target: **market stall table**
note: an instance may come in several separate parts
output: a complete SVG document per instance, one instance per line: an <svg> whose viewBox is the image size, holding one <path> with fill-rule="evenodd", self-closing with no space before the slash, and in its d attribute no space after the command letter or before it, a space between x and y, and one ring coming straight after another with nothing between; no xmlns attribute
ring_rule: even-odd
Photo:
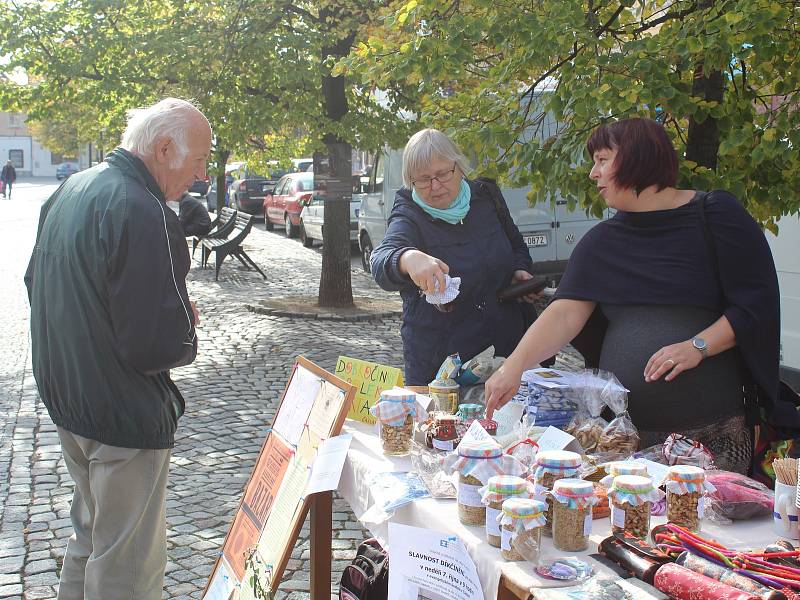
<svg viewBox="0 0 800 600"><path fill-rule="evenodd" d="M553 586L554 582L540 578L528 562L509 562L501 557L499 549L491 546L486 542L485 529L479 526L465 526L459 522L456 499L423 498L398 508L391 517L392 522L436 530L460 537L476 566L486 599L537 598L537 590ZM353 438L339 483L339 492L349 504L356 515L385 548L389 548L388 521L375 522L370 518L374 511L368 512L376 501L370 483L376 473L411 471L412 465L410 457L388 457L383 455L379 438L375 433L375 426L348 421L342 433L352 434ZM776 540L777 535L769 518L736 522L732 525L716 525L705 520L702 525L702 536L716 539L732 548L745 548L762 547ZM610 523L608 518L594 520L588 551L575 553L560 552L553 549L551 539L543 537L543 552L552 552L554 556L575 555L600 565L587 556L597 551L597 544L610 534ZM651 527L665 522L665 517L652 517Z"/></svg>

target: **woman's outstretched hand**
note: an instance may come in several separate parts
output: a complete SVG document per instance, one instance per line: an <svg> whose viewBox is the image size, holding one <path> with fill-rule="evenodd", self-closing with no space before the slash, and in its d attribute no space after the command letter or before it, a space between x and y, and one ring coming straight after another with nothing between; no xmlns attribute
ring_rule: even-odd
<svg viewBox="0 0 800 600"><path fill-rule="evenodd" d="M506 362L489 378L485 384L486 412L486 418L491 419L495 410L499 409L503 406L515 395L519 388L522 374L522 372L515 369Z"/></svg>
<svg viewBox="0 0 800 600"><path fill-rule="evenodd" d="M415 285L424 293L439 291L444 291L445 287L445 276L449 271L448 265L442 261L436 258L415 249L411 249L404 252L400 258L399 265L401 271L409 275Z"/></svg>

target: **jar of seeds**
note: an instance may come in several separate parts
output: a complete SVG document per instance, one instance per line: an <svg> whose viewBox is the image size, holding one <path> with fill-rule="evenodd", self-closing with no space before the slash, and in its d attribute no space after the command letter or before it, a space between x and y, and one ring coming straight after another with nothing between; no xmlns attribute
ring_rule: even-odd
<svg viewBox="0 0 800 600"><path fill-rule="evenodd" d="M565 451L542 451L537 454L536 461L536 467L533 477L535 498L546 503L546 522L543 528L543 533L548 536L552 535L552 500L548 494L552 489L555 481L565 478L576 478L581 464L581 456L575 452Z"/></svg>
<svg viewBox="0 0 800 600"><path fill-rule="evenodd" d="M378 419L383 450L386 455L400 456L407 455L410 449L414 431L414 426L418 407L415 393L401 388L395 388L381 392L380 400L369 410Z"/></svg>
<svg viewBox="0 0 800 600"><path fill-rule="evenodd" d="M450 414L454 414L457 410L459 399L459 385L452 379L436 379L428 384L428 392L434 402L434 407L436 411L444 412Z"/></svg>
<svg viewBox="0 0 800 600"><path fill-rule="evenodd" d="M524 471L524 465L512 456L503 453L501 448L492 438L481 440L463 440L454 452L446 457L444 463L444 470L449 473L458 472L457 498L459 519L464 525L485 525L486 508L481 499L481 488L488 482L489 478L498 475L509 475L520 476Z"/></svg>
<svg viewBox="0 0 800 600"><path fill-rule="evenodd" d="M664 493L653 486L652 480L646 477L631 475L621 475L616 477L608 491L608 496L611 503L611 523L613 532L626 532L645 541L649 531L651 504L664 499Z"/></svg>
<svg viewBox="0 0 800 600"><path fill-rule="evenodd" d="M648 477L648 473L646 465L633 461L615 461L607 464L605 468L607 475L599 481L604 487L609 488L613 482L614 478L619 475L634 475Z"/></svg>
<svg viewBox="0 0 800 600"><path fill-rule="evenodd" d="M702 499L705 493L716 491L714 487L709 483L705 481L705 472L702 468L688 465L675 465L669 469L666 480L667 512L667 520L695 532L700 531L700 520L702 516Z"/></svg>
<svg viewBox="0 0 800 600"><path fill-rule="evenodd" d="M501 525L501 543L500 548L501 554L506 560L513 561L527 560L537 566L541 549L541 533L545 520L545 503L536 500L513 497L503 501L501 513L498 517Z"/></svg>
<svg viewBox="0 0 800 600"><path fill-rule="evenodd" d="M532 484L521 477L500 475L490 478L486 486L481 489L483 503L486 507L486 536L489 544L499 548L501 544L501 529L498 517L501 512L503 501L512 497L520 497L529 498L532 494Z"/></svg>
<svg viewBox="0 0 800 600"><path fill-rule="evenodd" d="M552 527L553 543L556 549L572 552L586 550L592 528L592 508L598 500L594 493L594 486L592 482L579 479L566 478L556 481L550 495L553 500L553 518Z"/></svg>

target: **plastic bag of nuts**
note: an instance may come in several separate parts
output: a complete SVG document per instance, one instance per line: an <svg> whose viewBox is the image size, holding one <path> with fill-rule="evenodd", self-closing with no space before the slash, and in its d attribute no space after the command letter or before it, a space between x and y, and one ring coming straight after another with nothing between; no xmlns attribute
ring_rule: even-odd
<svg viewBox="0 0 800 600"><path fill-rule="evenodd" d="M535 498L546 503L546 522L543 528L544 535L551 535L552 515L552 501L547 494L553 487L555 481L565 478L573 478L577 476L581 463L581 456L575 452L565 451L542 451L537 454L536 461L536 467L533 477Z"/></svg>
<svg viewBox="0 0 800 600"><path fill-rule="evenodd" d="M495 547L501 547L501 531L498 517L501 512L503 502L509 498L514 497L531 498L533 491L533 484L520 477L503 475L499 475L490 478L486 486L481 489L482 501L486 508L486 535L488 543Z"/></svg>
<svg viewBox="0 0 800 600"><path fill-rule="evenodd" d="M380 426L380 435L382 442L384 454L399 456L408 454L414 434L414 422L422 413L417 404L415 392L400 388L395 388L382 392L380 399L369 411L378 419Z"/></svg>
<svg viewBox="0 0 800 600"><path fill-rule="evenodd" d="M535 565L539 562L541 543L541 530L545 520L545 503L536 500L513 497L503 501L501 514L497 517L501 527L501 554L506 560L513 561L527 560Z"/></svg>
<svg viewBox="0 0 800 600"><path fill-rule="evenodd" d="M695 532L700 531L700 519L702 518L704 495L716 491L715 487L705 480L705 472L702 468L686 465L675 465L669 469L666 482L667 498L667 517L669 521Z"/></svg>
<svg viewBox="0 0 800 600"><path fill-rule="evenodd" d="M646 539L649 531L651 504L664 499L664 493L653 485L652 480L646 477L631 475L621 475L616 477L608 491L608 496L611 503L611 519L612 529L614 533L626 531L632 535L641 539Z"/></svg>
<svg viewBox="0 0 800 600"><path fill-rule="evenodd" d="M550 495L553 501L553 514L552 531L554 548L565 551L582 551L586 549L592 528L592 507L599 501L594 492L594 484L589 481L568 478L556 481Z"/></svg>
<svg viewBox="0 0 800 600"><path fill-rule="evenodd" d="M486 508L481 499L481 489L490 477L498 475L521 475L525 469L523 464L513 457L503 453L501 448L493 438L479 440L463 439L455 451L447 456L444 461L444 470L449 473L458 472L459 478L457 497L459 520L466 525L485 525Z"/></svg>
<svg viewBox="0 0 800 600"><path fill-rule="evenodd" d="M613 374L607 373L607 384L602 388L601 396L604 402L613 412L615 417L602 431L596 446L597 453L610 453L628 456L634 453L638 448L640 437L627 411L627 391L619 382Z"/></svg>

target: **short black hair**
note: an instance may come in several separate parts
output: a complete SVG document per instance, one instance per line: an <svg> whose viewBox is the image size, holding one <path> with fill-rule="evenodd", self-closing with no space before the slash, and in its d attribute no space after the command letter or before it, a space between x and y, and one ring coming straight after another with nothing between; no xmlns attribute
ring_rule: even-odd
<svg viewBox="0 0 800 600"><path fill-rule="evenodd" d="M624 189L634 189L637 194L648 187L656 185L658 191L676 185L678 172L678 160L677 153L663 126L655 121L645 118L631 118L601 125L594 130L588 139L586 148L591 158L595 152L603 149L616 150L615 165L615 184Z"/></svg>

